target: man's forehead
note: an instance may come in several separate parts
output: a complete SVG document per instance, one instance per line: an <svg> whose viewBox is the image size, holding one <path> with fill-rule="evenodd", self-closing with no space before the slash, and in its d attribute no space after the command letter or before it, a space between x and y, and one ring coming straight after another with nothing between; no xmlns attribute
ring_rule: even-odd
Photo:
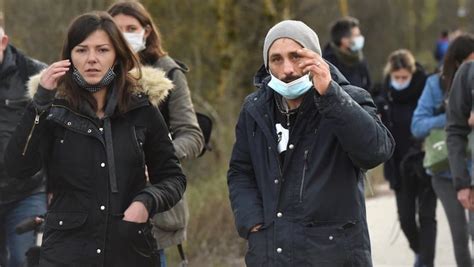
<svg viewBox="0 0 474 267"><path fill-rule="evenodd" d="M269 49L269 55L276 54L294 52L304 47L296 41L290 38L280 38L276 40L275 40Z"/></svg>

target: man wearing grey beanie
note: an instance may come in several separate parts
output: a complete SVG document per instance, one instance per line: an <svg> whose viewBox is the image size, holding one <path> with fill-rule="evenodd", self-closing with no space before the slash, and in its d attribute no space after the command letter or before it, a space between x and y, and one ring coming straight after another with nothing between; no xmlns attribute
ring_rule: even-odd
<svg viewBox="0 0 474 267"><path fill-rule="evenodd" d="M349 84L339 71L321 57L321 51L317 34L301 21L285 20L270 29L265 38L263 50L263 65L254 79L258 90L246 98L236 126L236 138L229 166L228 177L229 194L239 236L248 240L248 250L245 260L248 266L372 266L370 244L366 219L363 182L364 170L374 167L390 158L395 145L392 136L379 120L374 103L367 91Z"/></svg>

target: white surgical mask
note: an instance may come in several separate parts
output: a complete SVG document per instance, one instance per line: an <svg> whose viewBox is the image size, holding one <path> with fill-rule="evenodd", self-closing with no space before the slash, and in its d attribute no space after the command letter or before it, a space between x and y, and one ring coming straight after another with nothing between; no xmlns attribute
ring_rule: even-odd
<svg viewBox="0 0 474 267"><path fill-rule="evenodd" d="M145 36L145 31L144 29L140 32L136 33L132 33L124 32L123 34L125 38L134 52L138 53L146 48L145 44L146 42L145 41L144 34Z"/></svg>
<svg viewBox="0 0 474 267"><path fill-rule="evenodd" d="M307 74L291 82L287 83L280 80L271 74L271 79L268 84L268 86L285 98L291 100L295 99L301 96L309 90L313 85L313 84L309 78L309 75Z"/></svg>
<svg viewBox="0 0 474 267"><path fill-rule="evenodd" d="M409 85L411 81L411 79L406 80L405 82L401 82L401 83L396 81L392 79L391 80L391 85L395 90L400 91L405 89L408 88Z"/></svg>
<svg viewBox="0 0 474 267"><path fill-rule="evenodd" d="M364 36L360 35L356 37L355 37L352 42L350 49L355 52L358 51L362 50L364 46L365 40Z"/></svg>

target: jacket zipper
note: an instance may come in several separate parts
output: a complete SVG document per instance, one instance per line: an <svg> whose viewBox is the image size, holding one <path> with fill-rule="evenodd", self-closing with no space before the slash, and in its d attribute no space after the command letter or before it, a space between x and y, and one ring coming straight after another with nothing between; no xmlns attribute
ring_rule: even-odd
<svg viewBox="0 0 474 267"><path fill-rule="evenodd" d="M301 182L299 196L299 202L302 203L303 194L303 190L304 186L305 178L307 167L308 150L305 150L304 153L304 161L303 172Z"/></svg>
<svg viewBox="0 0 474 267"><path fill-rule="evenodd" d="M36 108L35 109L36 114L35 119L30 131L25 145L22 154L22 156L25 156L26 152L32 137L34 130L39 123L40 117L44 112L43 110L40 114Z"/></svg>
<svg viewBox="0 0 474 267"><path fill-rule="evenodd" d="M11 104L24 103L26 103L30 100L26 98L22 98L24 99L17 99L13 100L9 99L5 99L4 102L5 105L8 106Z"/></svg>

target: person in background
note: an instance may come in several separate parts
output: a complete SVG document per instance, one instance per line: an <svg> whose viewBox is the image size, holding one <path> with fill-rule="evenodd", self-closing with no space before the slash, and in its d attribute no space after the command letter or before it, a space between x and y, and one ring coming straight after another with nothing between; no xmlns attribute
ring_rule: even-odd
<svg viewBox="0 0 474 267"><path fill-rule="evenodd" d="M415 59L410 51L403 49L392 52L389 56L384 71L384 87L380 97L383 99L381 111L382 120L392 133L397 144L393 156L384 166L384 175L389 182L391 189L395 190L397 208L401 227L403 232L408 240L410 247L415 254L415 267L433 266L435 250L436 230L436 221L435 217L436 205L436 196L432 188L429 176L425 174L422 163L421 143L412 136L410 129L413 114L420 96L425 85L426 75L421 65L416 63Z"/></svg>
<svg viewBox="0 0 474 267"><path fill-rule="evenodd" d="M461 63L469 59L474 53L474 36L471 34L463 34L453 40L446 52L444 57L442 72L431 75L427 80L426 84L412 118L411 131L416 138L422 139L428 136L432 129L444 129L446 125L446 102L450 87L455 73ZM474 212L469 212L469 221L466 217L465 209L457 199L457 193L453 185L453 179L449 167L448 169L435 173L428 169L426 170L432 177L432 186L438 198L440 199L443 206L449 223L452 239L456 263L458 267L472 267L471 254L469 250L469 229L472 238L474 233L467 227L474 224Z"/></svg>
<svg viewBox="0 0 474 267"><path fill-rule="evenodd" d="M173 82L174 88L170 90L168 96L159 106L171 134L177 157L181 160L197 158L200 154L204 145L204 138L198 124L185 74L189 70L186 66L170 57L162 47L162 40L159 30L148 11L138 2L119 2L111 5L108 9L108 13L112 16L132 48L139 58L141 63L146 66L150 66L164 71ZM166 267L166 260L163 249L177 245L184 256L183 249L181 245L186 238L186 228L189 216L186 202L184 198L171 210L162 214L157 214L152 221L154 226L153 230L161 255L162 267Z"/></svg>
<svg viewBox="0 0 474 267"><path fill-rule="evenodd" d="M26 56L9 42L9 38L3 29L3 21L0 25L0 146L0 192L0 266L13 267L22 266L26 260L25 255L26 251L35 244L35 238L31 231L20 235L15 232L15 227L25 219L39 215L43 215L46 211L45 177L44 172L40 171L21 180L15 179L7 174L3 159L8 141L21 118L23 111L30 100L26 96L27 91L26 83L31 75L38 73L41 69L45 68L46 64Z"/></svg>
<svg viewBox="0 0 474 267"><path fill-rule="evenodd" d="M370 92L372 89L372 83L366 60L363 55L364 37L361 33L358 19L351 17L344 17L337 20L333 23L330 31L331 35L331 42L328 43L323 50L323 58L327 60L338 68L338 69L351 84L365 89Z"/></svg>
<svg viewBox="0 0 474 267"><path fill-rule="evenodd" d="M285 20L272 27L265 37L263 51L264 65L256 75L258 90L246 97L235 130L236 138L229 166L228 177L229 194L237 230L240 236L248 241L248 249L245 259L247 266L372 266L370 242L366 219L363 178L365 169L371 168L390 158L395 145L393 139L376 114L376 108L369 93L364 89L350 85L341 73L332 65L323 59L317 34L301 21Z"/></svg>
<svg viewBox="0 0 474 267"><path fill-rule="evenodd" d="M433 54L435 59L438 63L438 68L440 68L443 62L444 55L445 55L449 45L450 41L449 35L449 31L447 30L442 30L439 37L436 41L435 48Z"/></svg>
<svg viewBox="0 0 474 267"><path fill-rule="evenodd" d="M446 73L447 77L452 79L448 101L447 110L447 121L446 125L448 156L450 168L453 179L453 183L457 196L458 200L464 208L472 212L474 211L474 176L472 173L472 154L467 154L466 146L471 146L470 149L474 149L468 140L468 136L474 127L473 95L474 67L474 53L472 45L465 47L465 58L459 58L455 61L450 73ZM471 223L471 233L474 232Z"/></svg>
<svg viewBox="0 0 474 267"><path fill-rule="evenodd" d="M168 210L180 200L186 188L186 180L183 174L163 118L157 106L172 85L163 72L157 70L153 73L141 73L140 65L111 16L105 12L90 12L77 17L69 26L60 59L29 81L29 93L33 98L8 144L5 156L7 171L12 177L23 179L32 175L44 166L48 179L48 191L53 195L45 220L45 230L40 256L40 266L157 266L159 260L149 220L155 213ZM148 172L148 180L145 174L145 167Z"/></svg>

